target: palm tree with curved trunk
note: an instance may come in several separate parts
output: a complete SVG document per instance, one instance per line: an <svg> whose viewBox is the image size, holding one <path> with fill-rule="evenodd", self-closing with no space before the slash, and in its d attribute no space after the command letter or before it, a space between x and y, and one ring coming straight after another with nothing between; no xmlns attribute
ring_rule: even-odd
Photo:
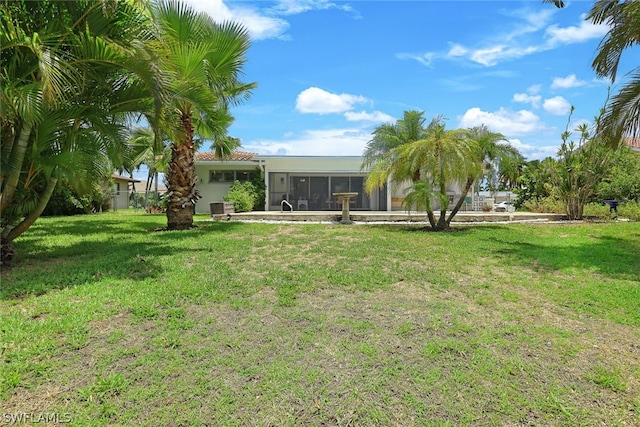
<svg viewBox="0 0 640 427"><path fill-rule="evenodd" d="M164 1L157 4L153 12L157 37L159 41L158 55L161 60L160 67L169 73L168 96L167 101L162 107L162 123L153 124L157 130L166 133L171 141L171 156L166 173L167 189L167 228L172 229L187 229L193 227L193 216L195 204L200 197L196 188L197 181L194 162L197 141L212 140L215 151L222 156L230 154L238 145L238 140L226 136L227 129L233 120L229 112L229 107L247 99L256 84L240 82L240 77L250 43L246 29L238 24L229 22L217 23L205 13L198 13L185 4L172 1Z"/></svg>
<svg viewBox="0 0 640 427"><path fill-rule="evenodd" d="M131 2L78 0L73 2L47 1L0 1L0 60L2 72L0 76L0 109L2 113L0 182L1 186L0 218L1 263L10 262L14 255L13 241L28 229L42 213L59 180L64 176L77 185L102 178L107 170L122 164L125 144L124 129L131 114L145 109L149 99L153 99L159 76L150 66L149 52L144 49L144 42L150 39L144 11Z"/></svg>
<svg viewBox="0 0 640 427"><path fill-rule="evenodd" d="M436 117L421 133L420 139L395 146L387 154L374 164L366 180L367 192L382 187L389 179L396 188L410 180L411 186L405 198L405 206L426 211L432 229L440 231L448 228L455 214L452 210L448 218L446 214L450 202L447 193L447 185L464 182L467 177L474 174L479 167L477 154L478 146L466 130L447 130L441 117ZM434 213L437 206L441 212L437 220Z"/></svg>

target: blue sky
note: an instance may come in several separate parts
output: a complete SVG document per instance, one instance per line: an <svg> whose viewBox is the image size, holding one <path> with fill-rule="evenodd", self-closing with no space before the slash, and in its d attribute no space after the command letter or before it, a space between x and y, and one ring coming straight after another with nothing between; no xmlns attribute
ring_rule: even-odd
<svg viewBox="0 0 640 427"><path fill-rule="evenodd" d="M399 119L405 110L423 110L427 119L440 115L446 118L447 128L465 128L484 124L494 131L500 132L530 160L555 155L572 105L576 108L570 128L585 121L591 123L606 99L609 82L596 78L591 66L597 47L607 28L594 26L583 20L593 1L570 1L563 10L541 1L360 1L290 0L273 1L185 0L198 10L205 11L218 20L228 19L243 22L253 38L245 69L245 81L257 82L258 86L248 101L232 110L235 120L229 134L242 140L242 150L266 154L291 155L360 155L376 126Z"/></svg>

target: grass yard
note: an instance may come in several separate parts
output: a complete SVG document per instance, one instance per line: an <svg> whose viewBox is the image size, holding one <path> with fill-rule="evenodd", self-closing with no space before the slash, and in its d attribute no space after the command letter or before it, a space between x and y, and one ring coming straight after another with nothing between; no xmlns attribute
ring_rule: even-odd
<svg viewBox="0 0 640 427"><path fill-rule="evenodd" d="M472 226L447 233L427 233L412 226L360 226L199 222L198 228L187 232L154 232L167 223L164 216L120 212L91 216L41 219L17 244L17 263L1 272L0 327L0 416L5 423L25 416L80 425L255 426L327 425L332 426L535 426L640 425L640 223Z"/></svg>

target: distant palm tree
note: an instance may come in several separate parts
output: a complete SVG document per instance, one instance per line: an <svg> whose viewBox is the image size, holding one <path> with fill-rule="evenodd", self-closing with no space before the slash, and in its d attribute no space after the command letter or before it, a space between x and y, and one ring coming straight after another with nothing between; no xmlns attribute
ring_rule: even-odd
<svg viewBox="0 0 640 427"><path fill-rule="evenodd" d="M194 205L200 197L197 191L194 160L197 141L212 140L215 151L222 156L230 154L238 145L238 140L226 136L227 129L233 120L228 110L229 105L238 103L248 98L255 83L244 84L239 80L250 43L246 29L239 24L227 22L220 24L204 13L197 13L185 4L172 1L161 1L154 8L154 18L159 46L160 67L168 72L169 77L166 100L161 117L162 121L157 127L167 134L171 142L171 156L166 173L167 189L167 225L169 229L187 229L193 226Z"/></svg>
<svg viewBox="0 0 640 427"><path fill-rule="evenodd" d="M158 188L159 173L166 171L167 165L171 154L169 145L161 138L157 138L158 134L149 127L138 127L133 129L129 138L129 147L132 151L131 160L131 169L139 168L143 164L147 166L148 172L145 193L145 206L149 205L148 197L154 187L154 201L157 203L159 199Z"/></svg>
<svg viewBox="0 0 640 427"><path fill-rule="evenodd" d="M514 182L517 178L518 165L524 163L524 157L519 153L517 149L506 142L506 138L500 133L491 132L485 125L481 125L468 130L468 136L476 142L479 150L475 152L476 159L481 166L481 169L470 169L471 174L466 179L462 192L462 196L452 210L454 214L458 212L464 202L464 198L468 193L474 183L479 183L481 179L485 178L490 182L493 187L497 186L492 182L500 180L505 183Z"/></svg>

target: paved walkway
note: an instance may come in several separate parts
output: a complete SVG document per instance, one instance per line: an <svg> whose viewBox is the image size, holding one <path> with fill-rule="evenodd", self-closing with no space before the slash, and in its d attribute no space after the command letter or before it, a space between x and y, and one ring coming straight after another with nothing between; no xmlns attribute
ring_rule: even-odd
<svg viewBox="0 0 640 427"><path fill-rule="evenodd" d="M295 211L291 212L269 211L253 211L255 212L236 213L230 214L229 218L225 215L217 215L212 218L217 220L226 219L240 221L280 221L295 222L299 221L316 222L339 222L342 218L341 211ZM567 218L562 214L545 214L525 212L460 212L454 217L453 224L497 222L538 222L557 221ZM388 223L403 222L428 223L428 216L423 212L394 211L390 212L368 211L351 211L350 218L356 223L370 223L383 222ZM436 218L440 215L436 212Z"/></svg>

